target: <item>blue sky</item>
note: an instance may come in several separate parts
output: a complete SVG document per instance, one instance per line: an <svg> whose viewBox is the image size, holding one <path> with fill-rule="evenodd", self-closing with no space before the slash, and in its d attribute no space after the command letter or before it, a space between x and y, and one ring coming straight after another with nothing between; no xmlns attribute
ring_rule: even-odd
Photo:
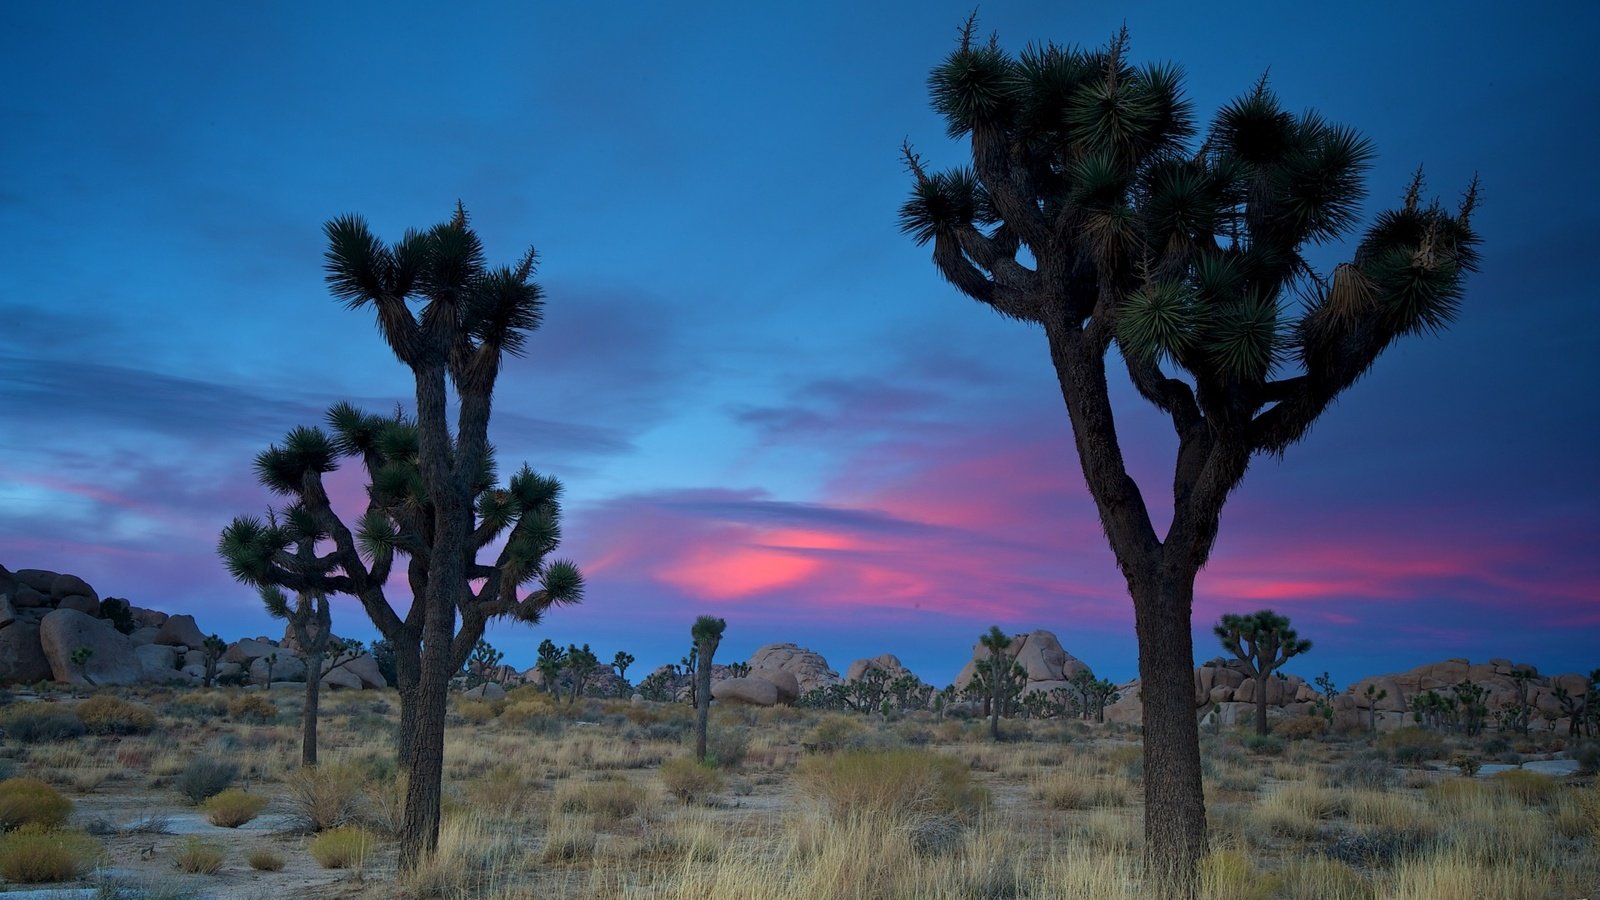
<svg viewBox="0 0 1600 900"><path fill-rule="evenodd" d="M815 646L841 671L853 658L894 651L931 681L948 681L981 630L1049 628L1100 673L1124 679L1136 670L1130 610L1081 481L1041 335L955 295L894 221L908 184L897 151L907 137L937 165L962 162L927 103L925 76L950 48L970 7L949 2L811 6L594 4L458 5L10 5L0 13L0 236L0 563L79 572L105 593L196 616L208 632L276 633L250 591L230 582L211 550L222 525L271 501L248 474L253 453L342 398L385 409L405 399L409 381L364 314L344 311L321 285L321 222L358 211L386 238L445 218L459 197L498 260L539 247L547 324L501 379L494 430L504 471L524 460L567 483L566 550L590 573L589 601L534 630L501 625L490 638L523 666L542 637L634 652L646 667L681 656L696 614L728 617L727 659L780 639ZM1448 202L1479 172L1485 261L1453 330L1398 346L1283 461L1261 460L1230 504L1196 603L1201 659L1217 614L1274 605L1319 644L1300 669L1352 679L1450 656L1511 656L1551 672L1593 668L1600 631L1600 481L1589 458L1600 431L1595 346L1600 326L1584 264L1594 242L1600 87L1588 59L1599 16L1584 4L1534 10L1502 4L1353 4L1331 17L1310 5L1046 4L986 4L981 22L1013 50L1036 40L1099 45L1126 21L1135 60L1176 60L1202 119L1269 71L1284 102L1354 125L1377 144L1367 212L1398 199L1417 164ZM1124 440L1150 495L1160 495L1172 451L1159 419L1130 404ZM339 606L336 629L371 637L355 605Z"/></svg>

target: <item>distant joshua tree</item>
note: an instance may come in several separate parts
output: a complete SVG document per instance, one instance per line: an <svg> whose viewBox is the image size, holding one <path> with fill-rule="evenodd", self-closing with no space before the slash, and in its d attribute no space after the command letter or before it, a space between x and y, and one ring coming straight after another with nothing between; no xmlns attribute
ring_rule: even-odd
<svg viewBox="0 0 1600 900"><path fill-rule="evenodd" d="M1005 653L1012 641L997 625L993 625L989 631L981 636L979 642L981 646L989 651L988 659L979 664L986 666L991 694L990 699L990 738L995 741L999 741L999 729L998 722L1004 697L1004 685L1011 660Z"/></svg>
<svg viewBox="0 0 1600 900"><path fill-rule="evenodd" d="M710 683L713 656L719 645L726 626L725 619L704 615L697 618L691 629L691 633L698 665L696 672L696 760L702 763L706 761L707 747L707 731L711 698Z"/></svg>
<svg viewBox="0 0 1600 900"><path fill-rule="evenodd" d="M1213 631L1220 638L1223 647L1246 664L1255 680L1255 724L1258 735L1268 735L1267 704L1268 677L1290 658L1308 652L1312 645L1311 641L1298 638L1288 619L1269 610L1262 610L1249 615L1225 614Z"/></svg>
<svg viewBox="0 0 1600 900"><path fill-rule="evenodd" d="M1454 317L1479 256L1469 222L1478 198L1475 182L1455 212L1423 198L1420 172L1397 209L1380 213L1347 261L1325 275L1312 267L1306 249L1344 237L1357 225L1373 146L1356 132L1308 110L1297 115L1279 101L1264 77L1220 111L1202 134L1177 65L1132 63L1126 30L1098 49L1037 42L1015 55L979 35L974 17L928 80L930 98L951 136L970 142L970 166L933 172L909 146L902 148L913 185L900 213L903 232L932 249L935 267L960 293L1041 331L1062 393L1086 486L1133 602L1144 716L1145 857L1156 895L1193 897L1198 860L1206 853L1205 809L1193 691L1192 612L1196 577L1216 544L1221 511L1256 456L1281 456L1398 338L1443 330ZM1123 369L1139 395L1169 418L1175 439L1170 527L1161 535L1125 462L1109 389L1108 361Z"/></svg>

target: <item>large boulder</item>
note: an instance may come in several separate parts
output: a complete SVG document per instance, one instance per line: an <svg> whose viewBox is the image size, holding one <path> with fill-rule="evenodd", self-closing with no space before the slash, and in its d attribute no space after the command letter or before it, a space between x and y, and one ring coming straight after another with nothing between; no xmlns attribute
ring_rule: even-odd
<svg viewBox="0 0 1600 900"><path fill-rule="evenodd" d="M361 678L342 667L330 671L323 675L320 680L322 687L338 689L360 690L362 686Z"/></svg>
<svg viewBox="0 0 1600 900"><path fill-rule="evenodd" d="M167 613L161 611L148 609L130 605L130 615L136 628L159 628L169 617Z"/></svg>
<svg viewBox="0 0 1600 900"><path fill-rule="evenodd" d="M134 652L141 665L141 681L156 683L163 683L183 678L179 668L180 658L176 648L157 644L134 646Z"/></svg>
<svg viewBox="0 0 1600 900"><path fill-rule="evenodd" d="M52 599L58 601L71 596L86 596L92 598L98 608L100 597L93 587L77 576L69 574L59 574L52 580L49 593Z"/></svg>
<svg viewBox="0 0 1600 900"><path fill-rule="evenodd" d="M1090 667L1066 651L1052 632L1040 629L1029 633L1012 635L1005 654L1022 665L1027 674L1028 684L1062 681L1069 681L1081 672L1093 673ZM976 676L978 664L988 660L991 651L980 642L974 645L972 655L957 675L954 684L958 691L966 688Z"/></svg>
<svg viewBox="0 0 1600 900"><path fill-rule="evenodd" d="M0 629L3 629L12 624L17 620L17 614L15 608L11 602L11 597L9 592L0 592Z"/></svg>
<svg viewBox="0 0 1600 900"><path fill-rule="evenodd" d="M58 609L43 617L40 626L40 643L49 661L55 681L75 684L124 685L138 683L143 675L143 666L131 643L108 622L94 618L74 609ZM80 666L72 657L80 648L90 651L87 661Z"/></svg>
<svg viewBox="0 0 1600 900"><path fill-rule="evenodd" d="M802 694L817 688L839 683L839 675L827 665L827 661L819 654L791 643L776 643L759 647L749 659L750 670L767 669L787 671L795 676Z"/></svg>
<svg viewBox="0 0 1600 900"><path fill-rule="evenodd" d="M92 597L80 594L72 594L61 598L56 602L57 608L77 610L93 617L99 617L101 603Z"/></svg>
<svg viewBox="0 0 1600 900"><path fill-rule="evenodd" d="M388 686L378 667L376 660L370 654L363 654L341 663L338 667L355 675L360 679L363 688L381 689ZM323 664L326 672L331 665L333 661L329 660Z"/></svg>
<svg viewBox="0 0 1600 900"><path fill-rule="evenodd" d="M53 676L51 665L43 650L39 637L40 629L38 620L28 615L19 614L10 626L0 629L0 684L27 684L50 680Z"/></svg>
<svg viewBox="0 0 1600 900"><path fill-rule="evenodd" d="M799 697L801 693L797 677L791 672L779 669L751 669L749 677L762 679L771 682L777 690L778 698L777 702L784 705L793 704Z"/></svg>
<svg viewBox="0 0 1600 900"><path fill-rule="evenodd" d="M505 699L507 692L501 685L493 682L488 682L465 691L464 695L467 699L486 701L493 701Z"/></svg>
<svg viewBox="0 0 1600 900"><path fill-rule="evenodd" d="M222 657L224 661L247 665L256 659L268 656L279 651L279 647L270 641L263 638L256 639L242 639L227 648Z"/></svg>
<svg viewBox="0 0 1600 900"><path fill-rule="evenodd" d="M775 684L765 679L756 677L741 677L728 679L713 683L711 691L713 699L719 701L766 707L775 706L778 701L778 690Z"/></svg>
<svg viewBox="0 0 1600 900"><path fill-rule="evenodd" d="M50 606L48 593L40 591L25 583L20 580L11 593L12 604L18 608L38 608Z"/></svg>
<svg viewBox="0 0 1600 900"><path fill-rule="evenodd" d="M287 650L279 649L275 654L259 657L251 661L248 668L248 682L255 684L269 684L273 682L304 682L306 678L306 666L303 658Z"/></svg>
<svg viewBox="0 0 1600 900"><path fill-rule="evenodd" d="M54 571L34 569L19 569L14 574L15 579L24 587L43 595L48 600L52 586L58 574Z"/></svg>
<svg viewBox="0 0 1600 900"><path fill-rule="evenodd" d="M159 627L154 639L154 643L172 646L182 646L192 650L203 647L205 638L192 615L174 615L167 618Z"/></svg>
<svg viewBox="0 0 1600 900"><path fill-rule="evenodd" d="M887 679L891 681L902 676L912 674L895 655L886 653L876 657L856 660L850 664L844 679L847 683L859 681L868 671L882 671Z"/></svg>

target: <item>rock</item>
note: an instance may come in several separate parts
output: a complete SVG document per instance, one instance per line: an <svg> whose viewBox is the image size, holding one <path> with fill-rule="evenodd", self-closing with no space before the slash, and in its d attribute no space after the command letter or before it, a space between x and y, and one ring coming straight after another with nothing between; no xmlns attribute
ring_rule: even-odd
<svg viewBox="0 0 1600 900"><path fill-rule="evenodd" d="M22 585L43 595L48 599L52 586L58 573L49 570L29 569L19 569L14 574L15 579Z"/></svg>
<svg viewBox="0 0 1600 900"><path fill-rule="evenodd" d="M38 622L31 617L19 615L10 626L0 629L0 684L28 684L50 680L53 676L52 668L40 642Z"/></svg>
<svg viewBox="0 0 1600 900"><path fill-rule="evenodd" d="M363 654L341 664L339 668L349 671L360 679L363 688L381 689L389 686L378 668L376 660L369 654ZM332 662L324 662L325 670Z"/></svg>
<svg viewBox="0 0 1600 900"><path fill-rule="evenodd" d="M184 652L182 658L182 663L185 667L193 665L198 665L203 667L205 663L205 651L198 649L189 649Z"/></svg>
<svg viewBox="0 0 1600 900"><path fill-rule="evenodd" d="M728 679L713 683L711 691L713 699L719 701L769 707L776 705L778 701L778 690L775 684L763 678L750 677Z"/></svg>
<svg viewBox="0 0 1600 900"><path fill-rule="evenodd" d="M155 639L159 631L159 628L149 627L137 628L127 636L131 642L137 646L155 643Z"/></svg>
<svg viewBox="0 0 1600 900"><path fill-rule="evenodd" d="M777 690L778 697L777 702L784 705L792 705L801 695L798 678L791 672L778 669L752 669L749 677L762 679L771 682Z"/></svg>
<svg viewBox="0 0 1600 900"><path fill-rule="evenodd" d="M237 676L244 672L244 666L240 663L225 661L219 661L216 670L216 676L218 679Z"/></svg>
<svg viewBox="0 0 1600 900"><path fill-rule="evenodd" d="M469 699L487 701L503 700L506 696L506 690L500 685L493 682L487 682L479 686L465 691L464 696Z"/></svg>
<svg viewBox="0 0 1600 900"><path fill-rule="evenodd" d="M154 641L155 643L173 646L181 646L191 649L203 648L205 638L192 615L174 615L167 618L160 626Z"/></svg>
<svg viewBox="0 0 1600 900"><path fill-rule="evenodd" d="M137 683L143 674L143 668L131 642L106 622L72 609L57 609L44 617L40 625L39 638L56 681L76 684L111 685L125 685ZM92 652L86 662L81 666L71 658L82 647Z"/></svg>
<svg viewBox="0 0 1600 900"><path fill-rule="evenodd" d="M59 574L52 580L49 592L52 599L58 601L71 596L84 596L92 598L97 610L101 599L95 589L82 579L76 576L68 574Z"/></svg>
<svg viewBox="0 0 1600 900"><path fill-rule="evenodd" d="M16 611L11 602L9 590L8 592L0 593L0 629L3 629L16 621L17 616Z"/></svg>
<svg viewBox="0 0 1600 900"><path fill-rule="evenodd" d="M877 657L857 660L850 664L844 679L846 683L858 681L869 671L877 670L885 673L887 679L891 681L903 675L908 675L912 674L894 654L883 654Z"/></svg>
<svg viewBox="0 0 1600 900"><path fill-rule="evenodd" d="M642 694L634 693L630 698L630 703L634 705L641 705L646 702Z"/></svg>
<svg viewBox="0 0 1600 900"><path fill-rule="evenodd" d="M205 666L202 664L186 664L180 669L181 673L196 681L203 681L205 674Z"/></svg>
<svg viewBox="0 0 1600 900"><path fill-rule="evenodd" d="M279 648L270 641L263 639L242 639L227 648L222 657L223 661L248 664L254 660L278 652Z"/></svg>
<svg viewBox="0 0 1600 900"><path fill-rule="evenodd" d="M130 606L130 615L137 628L159 628L168 617L168 613L134 606Z"/></svg>
<svg viewBox="0 0 1600 900"><path fill-rule="evenodd" d="M57 604L57 608L76 610L99 619L100 603L92 597L80 594L73 594L61 598Z"/></svg>
<svg viewBox="0 0 1600 900"><path fill-rule="evenodd" d="M250 662L248 669L248 682L256 684L266 684L270 681L303 682L306 678L306 666L303 659L290 651L280 649L275 652L276 660L272 660L273 654L256 658Z"/></svg>
<svg viewBox="0 0 1600 900"><path fill-rule="evenodd" d="M340 689L361 690L362 685L359 677L341 667L325 674L321 679L322 686L327 688Z"/></svg>
<svg viewBox="0 0 1600 900"><path fill-rule="evenodd" d="M1010 654L1026 671L1030 682L1061 680L1064 667L1069 657L1054 634L1043 630L1037 630L1012 641L1015 651Z"/></svg>
<svg viewBox="0 0 1600 900"><path fill-rule="evenodd" d="M178 668L178 655L175 648L154 644L133 647L135 656L139 659L142 671L140 681L159 684L179 679L180 675Z"/></svg>
<svg viewBox="0 0 1600 900"><path fill-rule="evenodd" d="M825 659L819 654L791 643L776 643L759 647L749 659L750 669L770 669L786 671L795 676L802 694L820 687L840 683L838 673L829 668Z"/></svg>
<svg viewBox="0 0 1600 900"><path fill-rule="evenodd" d="M18 608L34 608L45 607L49 605L49 599L48 595L26 584L19 583L14 590L11 595L13 605Z"/></svg>

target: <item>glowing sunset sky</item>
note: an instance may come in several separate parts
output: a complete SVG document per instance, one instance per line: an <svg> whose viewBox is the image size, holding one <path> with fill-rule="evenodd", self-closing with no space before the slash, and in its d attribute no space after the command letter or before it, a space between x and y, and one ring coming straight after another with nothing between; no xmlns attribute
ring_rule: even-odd
<svg viewBox="0 0 1600 900"><path fill-rule="evenodd" d="M722 661L784 639L819 649L841 672L853 658L893 651L935 685L950 681L981 630L1049 628L1100 674L1123 680L1136 672L1130 605L1085 491L1042 335L957 295L895 223L908 183L897 153L906 136L938 166L963 161L927 102L925 75L949 50L971 3L517 4L518 13L323 4L4 5L0 25L0 564L77 572L106 594L196 617L227 637L282 632L214 557L221 527L274 501L250 476L253 454L344 398L382 411L408 399L409 377L378 339L369 313L346 312L322 287L322 222L359 211L387 241L445 218L460 197L499 263L536 244L548 297L544 327L501 378L492 433L505 473L525 461L567 485L566 554L586 569L589 599L536 629L500 625L488 637L522 668L542 637L635 653L640 673L687 652L689 623L701 612L728 618ZM1195 619L1200 659L1220 653L1208 629L1221 613L1276 607L1318 646L1290 670L1340 681L1451 656L1510 656L1550 672L1600 666L1599 314L1590 263L1600 231L1600 88L1590 59L1600 17L1587 3L1559 13L1503 3L1363 5L1321 20L1311 4L1265 3L1224 13L1191 5L1054 3L984 5L982 25L1014 50L1034 40L1101 45L1126 18L1135 61L1177 61L1203 121L1266 71L1289 110L1314 107L1376 143L1368 212L1398 200L1417 164L1446 203L1481 173L1483 263L1452 331L1398 345L1282 460L1259 460L1227 508L1212 564L1201 574ZM1173 444L1168 426L1119 382L1124 446L1160 521ZM375 636L348 599L334 613L341 634ZM360 497L359 480L342 477L339 496Z"/></svg>

